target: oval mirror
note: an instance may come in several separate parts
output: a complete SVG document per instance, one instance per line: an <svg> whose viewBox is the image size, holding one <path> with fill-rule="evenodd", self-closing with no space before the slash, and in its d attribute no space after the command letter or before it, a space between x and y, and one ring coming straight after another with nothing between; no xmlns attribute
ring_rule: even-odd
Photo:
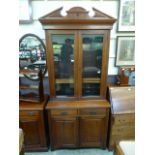
<svg viewBox="0 0 155 155"><path fill-rule="evenodd" d="M19 41L19 64L20 70L24 75L26 77L31 80L39 80L38 74L36 74L40 71L38 70L42 70L43 77L45 75L47 70L46 67L46 56L45 45L41 39L37 36L34 34L25 34L24 37L23 35ZM25 70L23 72L21 70Z"/></svg>

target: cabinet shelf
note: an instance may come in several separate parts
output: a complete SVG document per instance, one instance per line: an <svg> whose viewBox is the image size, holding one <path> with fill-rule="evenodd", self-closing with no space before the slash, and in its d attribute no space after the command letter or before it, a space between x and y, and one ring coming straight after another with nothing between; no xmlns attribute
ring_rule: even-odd
<svg viewBox="0 0 155 155"><path fill-rule="evenodd" d="M72 79L68 79L62 78L64 79L56 79L56 84L74 84L74 79L70 78Z"/></svg>
<svg viewBox="0 0 155 155"><path fill-rule="evenodd" d="M63 78L65 79L56 79L56 84L74 84L74 79L67 79ZM83 78L83 83L100 83L101 79L100 81L100 78Z"/></svg>
<svg viewBox="0 0 155 155"><path fill-rule="evenodd" d="M83 83L100 83L101 79L99 78L83 78Z"/></svg>

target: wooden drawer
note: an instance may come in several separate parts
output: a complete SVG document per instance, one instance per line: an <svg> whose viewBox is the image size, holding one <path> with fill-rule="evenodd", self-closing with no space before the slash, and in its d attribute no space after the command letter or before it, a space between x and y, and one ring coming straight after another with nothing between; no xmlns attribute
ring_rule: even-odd
<svg viewBox="0 0 155 155"><path fill-rule="evenodd" d="M20 111L19 114L20 117L35 117L39 116L40 112L38 111Z"/></svg>
<svg viewBox="0 0 155 155"><path fill-rule="evenodd" d="M129 125L133 124L134 126L135 120L135 116L132 114L122 114L120 115L116 115L114 119L114 124L117 125Z"/></svg>
<svg viewBox="0 0 155 155"><path fill-rule="evenodd" d="M77 109L54 109L52 110L51 111L51 115L54 116L66 116L70 115L74 116L77 115Z"/></svg>
<svg viewBox="0 0 155 155"><path fill-rule="evenodd" d="M101 108L103 109L96 108L94 109L80 109L79 112L80 115L106 115L106 109Z"/></svg>
<svg viewBox="0 0 155 155"><path fill-rule="evenodd" d="M127 137L125 136L130 137L134 137L135 133L135 127L133 126L114 126L112 130L112 135L114 136L115 135L119 135L124 136Z"/></svg>

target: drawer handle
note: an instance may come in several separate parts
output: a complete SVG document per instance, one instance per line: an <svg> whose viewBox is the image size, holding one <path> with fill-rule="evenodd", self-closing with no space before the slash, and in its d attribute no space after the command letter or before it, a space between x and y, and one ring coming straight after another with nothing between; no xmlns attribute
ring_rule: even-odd
<svg viewBox="0 0 155 155"><path fill-rule="evenodd" d="M69 113L65 112L61 112L61 115L67 115Z"/></svg>
<svg viewBox="0 0 155 155"><path fill-rule="evenodd" d="M125 120L119 120L119 122L125 122Z"/></svg>
<svg viewBox="0 0 155 155"><path fill-rule="evenodd" d="M96 115L97 113L93 111L89 113L92 115Z"/></svg>
<svg viewBox="0 0 155 155"><path fill-rule="evenodd" d="M121 130L119 129L116 131L121 132Z"/></svg>
<svg viewBox="0 0 155 155"><path fill-rule="evenodd" d="M29 117L30 116L32 116L36 113L34 112L28 112Z"/></svg>

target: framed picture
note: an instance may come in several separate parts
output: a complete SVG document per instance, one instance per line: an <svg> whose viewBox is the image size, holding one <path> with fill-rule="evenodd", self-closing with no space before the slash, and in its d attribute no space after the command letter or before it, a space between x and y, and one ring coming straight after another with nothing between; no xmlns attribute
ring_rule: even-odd
<svg viewBox="0 0 155 155"><path fill-rule="evenodd" d="M31 0L19 0L19 23L22 24L31 23L32 21L32 7Z"/></svg>
<svg viewBox="0 0 155 155"><path fill-rule="evenodd" d="M118 28L118 32L121 31L119 32L124 31L135 31L135 0L120 0L119 16Z"/></svg>
<svg viewBox="0 0 155 155"><path fill-rule="evenodd" d="M135 64L135 37L133 36L120 36L118 37L117 38L117 48L116 52L117 50L116 59L116 66L134 66Z"/></svg>

